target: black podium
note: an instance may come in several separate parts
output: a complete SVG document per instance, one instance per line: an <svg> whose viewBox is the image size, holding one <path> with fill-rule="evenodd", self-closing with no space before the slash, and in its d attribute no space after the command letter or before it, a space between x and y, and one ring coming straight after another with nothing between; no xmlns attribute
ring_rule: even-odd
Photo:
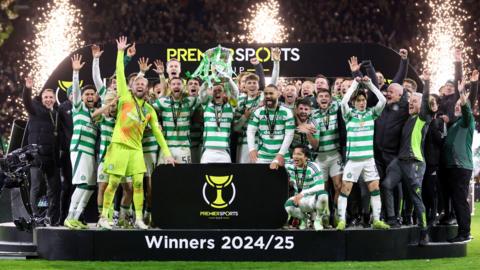
<svg viewBox="0 0 480 270"><path fill-rule="evenodd" d="M286 171L283 167L278 170L270 170L267 164L191 164L187 165L164 165L157 167L153 174L152 181L152 217L155 225L163 229L279 229L285 224L287 217L284 207L288 194L288 179Z"/></svg>

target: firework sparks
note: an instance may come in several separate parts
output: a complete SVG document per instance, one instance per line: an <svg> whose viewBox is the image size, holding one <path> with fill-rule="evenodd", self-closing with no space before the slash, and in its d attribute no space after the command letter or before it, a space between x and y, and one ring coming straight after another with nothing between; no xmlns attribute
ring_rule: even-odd
<svg viewBox="0 0 480 270"><path fill-rule="evenodd" d="M449 79L453 79L454 75L454 49L458 48L463 51L464 56L463 69L468 72L471 59L473 53L472 49L464 44L465 36L463 24L471 18L461 6L461 0L424 0L428 5L431 10L431 14L427 21L419 20L419 26L428 31L427 37L418 37L419 45L417 49L424 62L422 67L430 69L431 75L431 81L432 91L437 92L440 88Z"/></svg>
<svg viewBox="0 0 480 270"><path fill-rule="evenodd" d="M286 41L288 37L287 30L283 24L283 20L279 14L279 3L275 0L268 0L257 4L247 9L247 13L252 15L250 18L243 19L239 23L247 34L239 36L238 39L242 42L255 43L281 43Z"/></svg>
<svg viewBox="0 0 480 270"><path fill-rule="evenodd" d="M34 90L39 91L48 78L60 62L74 50L84 45L84 43L79 37L83 29L81 22L82 15L78 9L67 0L53 0L53 2L37 9L42 13L37 20L31 22L35 30L35 35L32 41L24 41L26 49L26 64L21 67L22 71L30 76L34 78Z"/></svg>

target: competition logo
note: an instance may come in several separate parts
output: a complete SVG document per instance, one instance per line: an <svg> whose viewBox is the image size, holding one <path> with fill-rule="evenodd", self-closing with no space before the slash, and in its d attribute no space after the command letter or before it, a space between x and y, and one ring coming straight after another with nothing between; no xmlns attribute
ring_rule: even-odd
<svg viewBox="0 0 480 270"><path fill-rule="evenodd" d="M70 87L72 87L73 83L72 81L66 81L58 80L57 83L58 88L62 89L63 91L68 92ZM83 85L83 80L80 80L79 82L79 86L82 87Z"/></svg>
<svg viewBox="0 0 480 270"><path fill-rule="evenodd" d="M206 203L212 207L217 209L221 209L226 207L231 204L235 200L236 191L234 183L232 183L233 175L221 176L215 176L205 175L206 183L204 183L202 191L203 197ZM208 185L216 190L216 195L213 201L208 199L207 193L207 189ZM223 190L231 185L232 192L230 198L227 203L223 196Z"/></svg>
<svg viewBox="0 0 480 270"><path fill-rule="evenodd" d="M260 62L266 62L271 60L271 48L267 47L261 47L257 48L249 47L241 47L239 48L231 49L234 61L239 62L249 61L252 57L256 57ZM172 60L170 59L175 58L182 62L199 62L203 57L203 53L201 49L197 48L188 47L188 48L166 48L167 61ZM300 48L294 47L281 47L281 61L287 61L296 62L301 59L301 53Z"/></svg>

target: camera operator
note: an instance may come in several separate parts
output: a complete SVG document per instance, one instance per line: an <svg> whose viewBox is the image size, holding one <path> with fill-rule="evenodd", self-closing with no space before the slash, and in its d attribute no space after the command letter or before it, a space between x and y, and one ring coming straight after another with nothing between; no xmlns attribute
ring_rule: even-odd
<svg viewBox="0 0 480 270"><path fill-rule="evenodd" d="M35 165L30 168L31 185L30 202L32 207L33 215L37 218L37 225L57 225L59 216L59 206L60 184L59 171L57 167L59 155L59 134L60 126L59 115L55 101L55 92L51 89L43 89L40 94L32 99L32 92L33 80L30 78L26 78L23 94L23 99L25 107L29 115L29 120L27 129L28 135L28 144L37 144L39 147L39 157ZM42 187L46 185L48 207L45 219L41 221L38 207L38 203L41 196Z"/></svg>

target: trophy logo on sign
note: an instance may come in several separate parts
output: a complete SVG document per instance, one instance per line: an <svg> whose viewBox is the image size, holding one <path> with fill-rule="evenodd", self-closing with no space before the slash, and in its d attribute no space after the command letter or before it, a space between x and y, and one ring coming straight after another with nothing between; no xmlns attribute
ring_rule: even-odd
<svg viewBox="0 0 480 270"><path fill-rule="evenodd" d="M203 187L203 195L204 199L211 207L219 209L224 208L231 204L235 197L235 187L232 182L233 178L233 175L221 176L215 176L205 175L206 182ZM215 201L211 202L207 199L206 192L207 183L212 187L216 189L216 196ZM232 197L227 204L222 195L223 188L232 185L233 193Z"/></svg>

